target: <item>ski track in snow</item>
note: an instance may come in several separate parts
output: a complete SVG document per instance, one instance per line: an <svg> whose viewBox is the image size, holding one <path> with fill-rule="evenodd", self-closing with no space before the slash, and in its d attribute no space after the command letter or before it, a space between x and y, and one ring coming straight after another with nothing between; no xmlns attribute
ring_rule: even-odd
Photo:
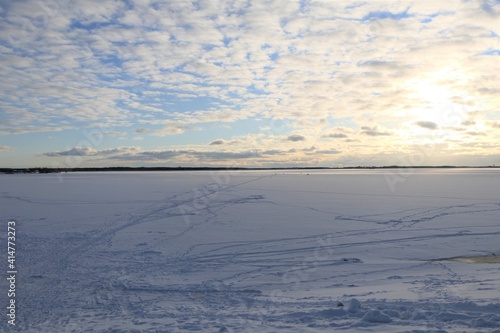
<svg viewBox="0 0 500 333"><path fill-rule="evenodd" d="M19 226L18 326L9 328L4 321L0 328L6 331L33 332L320 332L326 331L365 332L500 332L500 264L475 265L431 260L446 257L498 251L500 207L498 173L492 173L488 188L479 197L451 195L394 193L380 188L381 175L372 174L380 193L373 193L374 187L351 187L349 177L339 191L315 190L340 175L289 175L242 172L223 184L214 183L210 177L201 177L196 189L179 186L160 198L146 185L119 199L107 198L97 192L94 197L72 197L61 190L46 198L15 190L16 179L1 175L7 189L0 194L2 207L9 207ZM58 219L41 218L44 208L74 206L74 215L54 214ZM175 177L179 175L164 173L153 177ZM21 219L26 210L31 210L31 218ZM35 187L40 178L32 177ZM191 208L187 213L181 209L186 206ZM425 175L416 175L426 182ZM339 300L345 306L336 307ZM105 173L98 176L107 179Z"/></svg>

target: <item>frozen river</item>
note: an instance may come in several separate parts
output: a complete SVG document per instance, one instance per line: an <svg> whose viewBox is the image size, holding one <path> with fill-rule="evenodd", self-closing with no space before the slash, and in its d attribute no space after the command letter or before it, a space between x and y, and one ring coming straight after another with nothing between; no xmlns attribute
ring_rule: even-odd
<svg viewBox="0 0 500 333"><path fill-rule="evenodd" d="M5 331L36 332L332 332L500 332L500 263L439 259L500 254L500 171L493 169L396 169L387 170L258 171L78 173L34 175L0 175L0 215L6 230L8 221L16 221L16 307L16 326L8 325L5 314L0 328ZM7 305L7 284L3 279L2 304ZM7 242L6 231L1 242Z"/></svg>

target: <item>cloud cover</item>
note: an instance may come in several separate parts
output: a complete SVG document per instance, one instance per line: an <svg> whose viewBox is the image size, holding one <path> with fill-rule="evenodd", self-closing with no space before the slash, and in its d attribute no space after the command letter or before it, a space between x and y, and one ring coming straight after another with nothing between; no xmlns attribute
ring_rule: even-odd
<svg viewBox="0 0 500 333"><path fill-rule="evenodd" d="M192 139L215 123L232 126L235 130L226 137L218 136L205 142L238 140L234 148L244 156L249 149L283 149L283 143L315 140L319 151L339 150L342 154L327 154L313 163L334 162L332 155L350 154L357 156L375 155L388 148L385 141L391 138L394 152L405 153L407 146L417 142L436 124L434 143L471 140L472 133L482 133L489 129L488 136L476 136L479 143L494 143L499 137L498 127L487 123L500 118L498 47L500 5L497 0L436 2L408 1L339 2L263 1L176 1L161 3L146 1L33 1L1 2L0 73L3 79L0 83L0 135L9 136L41 132L78 132L83 128L108 127L115 136L144 135L145 145L161 147L155 137L179 137L176 142L179 149L188 150L196 142ZM474 113L475 127L463 135L451 129L470 118L468 113ZM61 150L56 157L71 155L92 156L92 150ZM449 156L472 152L450 142ZM304 163L301 155L288 154L286 158L292 163ZM350 138L333 149L324 141ZM257 122L267 130L259 131L240 124ZM476 150L481 154L498 154L498 147ZM346 127L350 133L334 131L338 126Z"/></svg>

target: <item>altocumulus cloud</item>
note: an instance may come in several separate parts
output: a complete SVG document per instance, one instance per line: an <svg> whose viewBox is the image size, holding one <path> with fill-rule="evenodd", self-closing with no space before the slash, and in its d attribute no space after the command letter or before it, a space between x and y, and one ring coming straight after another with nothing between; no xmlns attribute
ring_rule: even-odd
<svg viewBox="0 0 500 333"><path fill-rule="evenodd" d="M304 136L296 134L293 134L287 137L287 141L297 142L300 141L304 141L306 138Z"/></svg>
<svg viewBox="0 0 500 333"><path fill-rule="evenodd" d="M137 147L121 147L109 149L101 150L96 150L92 148L86 147L76 147L66 151L55 152L51 152L43 153L42 155L51 157L68 156L100 156L121 154L137 152L141 149Z"/></svg>
<svg viewBox="0 0 500 333"><path fill-rule="evenodd" d="M310 152L318 149L317 148L316 146L312 146L309 148L303 148L302 151L306 152Z"/></svg>
<svg viewBox="0 0 500 333"><path fill-rule="evenodd" d="M97 151L96 149L85 147L76 147L66 151L55 152L51 152L43 153L44 156L54 157L61 156L91 156L96 155Z"/></svg>
<svg viewBox="0 0 500 333"><path fill-rule="evenodd" d="M191 154L199 158L214 160L215 161L223 159L246 159L259 157L263 156L260 153L252 151L244 151L240 152L192 152Z"/></svg>
<svg viewBox="0 0 500 333"><path fill-rule="evenodd" d="M161 129L155 131L151 134L159 136L174 135L183 133L187 130L194 130L198 129L198 128L188 125L180 123L175 122L171 122L166 125Z"/></svg>
<svg viewBox="0 0 500 333"><path fill-rule="evenodd" d="M252 151L232 152L228 151L224 152L207 152L191 150L166 150L164 151L144 151L134 154L127 154L112 156L108 159L130 161L166 161L175 160L182 157L182 158L202 160L209 160L213 161L222 160L247 159L254 158L263 156L260 153Z"/></svg>
<svg viewBox="0 0 500 333"><path fill-rule="evenodd" d="M128 147L121 147L108 149L102 150L97 151L97 155L114 155L118 154L135 153L141 151L141 148L139 147L132 146Z"/></svg>
<svg viewBox="0 0 500 333"><path fill-rule="evenodd" d="M342 152L336 149L329 149L325 150L318 150L314 153L319 154L338 154L342 153Z"/></svg>
<svg viewBox="0 0 500 333"><path fill-rule="evenodd" d="M215 140L209 143L209 145L221 145L225 144L225 141L222 139L219 139Z"/></svg>
<svg viewBox="0 0 500 333"><path fill-rule="evenodd" d="M76 147L69 150L57 152L47 152L42 155L52 157L77 156L85 156L97 158L102 161L106 160L111 161L163 162L193 162L210 161L210 162L238 160L250 160L258 158L265 159L275 156L284 156L297 152L293 149L289 150L282 150L278 149L270 150L253 150L229 151L207 151L188 149L152 150L143 150L138 147L122 147L111 149L100 150L84 147ZM317 147L313 147L303 150L306 152L314 151Z"/></svg>
<svg viewBox="0 0 500 333"><path fill-rule="evenodd" d="M320 137L324 138L345 138L349 137L345 134L341 133L332 133L328 134L325 134Z"/></svg>
<svg viewBox="0 0 500 333"><path fill-rule="evenodd" d="M419 122L415 122L415 125L419 126L419 127L428 129L432 130L436 130L438 127L439 126L435 123L431 121L417 121Z"/></svg>
<svg viewBox="0 0 500 333"><path fill-rule="evenodd" d="M365 135L372 136L390 136L391 134L391 133L384 131L379 131L376 126L374 127L364 126L362 127L361 128L362 132L361 133Z"/></svg>
<svg viewBox="0 0 500 333"><path fill-rule="evenodd" d="M11 150L10 147L6 146L0 146L0 152L7 152Z"/></svg>

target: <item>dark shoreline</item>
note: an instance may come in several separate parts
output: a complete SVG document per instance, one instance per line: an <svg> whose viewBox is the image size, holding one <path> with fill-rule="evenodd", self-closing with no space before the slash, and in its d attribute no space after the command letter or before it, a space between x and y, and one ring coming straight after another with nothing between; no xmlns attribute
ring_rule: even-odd
<svg viewBox="0 0 500 333"><path fill-rule="evenodd" d="M271 171L276 170L354 170L391 169L422 169L426 168L431 169L444 169L467 168L500 168L500 166L446 166L402 166L393 165L389 166L360 166L338 167L261 167L263 168L255 167L175 167L105 167L73 168L0 168L0 174L28 174L51 173L82 172L101 172L150 171L248 171L263 171L267 170Z"/></svg>

